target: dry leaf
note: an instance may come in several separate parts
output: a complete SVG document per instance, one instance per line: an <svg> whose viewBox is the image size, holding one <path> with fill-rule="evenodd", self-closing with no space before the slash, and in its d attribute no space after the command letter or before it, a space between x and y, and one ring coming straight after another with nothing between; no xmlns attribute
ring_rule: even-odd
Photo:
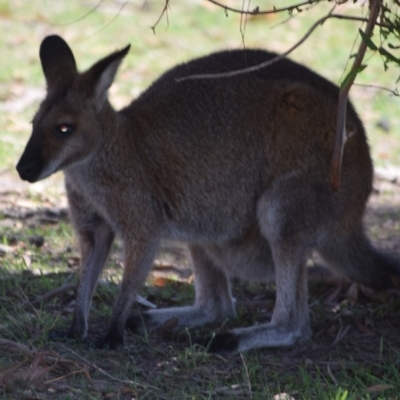
<svg viewBox="0 0 400 400"><path fill-rule="evenodd" d="M393 385L383 384L376 384L378 385L371 386L366 389L367 392L370 393L376 393L384 391L395 387Z"/></svg>
<svg viewBox="0 0 400 400"><path fill-rule="evenodd" d="M43 386L43 377L56 365L47 366L43 361L43 357L48 353L44 352L39 352L35 354L33 359L30 365L26 364L26 360L22 362L6 368L0 372L0 376L2 384L5 388L10 388L13 382L17 380L38 386Z"/></svg>
<svg viewBox="0 0 400 400"><path fill-rule="evenodd" d="M127 386L123 386L121 389L121 394L132 394L136 396L137 394L137 392L132 388Z"/></svg>
<svg viewBox="0 0 400 400"><path fill-rule="evenodd" d="M274 400L296 400L293 397L286 393L281 393L274 395Z"/></svg>
<svg viewBox="0 0 400 400"><path fill-rule="evenodd" d="M332 304L337 298L341 291L342 287L339 286L329 294L326 298L324 302L326 304Z"/></svg>
<svg viewBox="0 0 400 400"><path fill-rule="evenodd" d="M113 392L109 392L111 393L103 394L103 398L108 399L114 399L118 398L118 394Z"/></svg>
<svg viewBox="0 0 400 400"><path fill-rule="evenodd" d="M359 293L358 284L354 283L352 283L349 287L346 294L346 297L350 305L353 306L358 302Z"/></svg>
<svg viewBox="0 0 400 400"><path fill-rule="evenodd" d="M367 287L363 285L359 285L359 289L362 294L369 299L374 300L376 300L379 295L379 292L376 290L369 287Z"/></svg>
<svg viewBox="0 0 400 400"><path fill-rule="evenodd" d="M365 324L358 318L357 317L353 317L353 320L358 329L363 333L369 333L369 331Z"/></svg>
<svg viewBox="0 0 400 400"><path fill-rule="evenodd" d="M25 265L28 268L30 268L32 263L32 256L31 252L25 252L22 257Z"/></svg>
<svg viewBox="0 0 400 400"><path fill-rule="evenodd" d="M6 351L11 351L20 352L28 356L32 356L33 352L26 346L17 342L5 339L0 339L0 348L3 348L8 350Z"/></svg>

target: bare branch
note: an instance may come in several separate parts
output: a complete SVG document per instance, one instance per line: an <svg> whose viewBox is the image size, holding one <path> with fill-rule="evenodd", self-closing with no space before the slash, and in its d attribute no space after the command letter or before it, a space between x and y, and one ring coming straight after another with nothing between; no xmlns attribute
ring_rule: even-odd
<svg viewBox="0 0 400 400"><path fill-rule="evenodd" d="M101 368L95 364L89 361L68 347L58 342L57 346L62 348L72 353L73 354L86 364L90 366L111 380L116 382L131 385L135 385L140 386L146 389L152 389L157 391L161 390L156 387L139 383L136 379L135 381L129 380L123 380L111 375Z"/></svg>
<svg viewBox="0 0 400 400"><path fill-rule="evenodd" d="M129 0L125 0L121 5L117 13L113 16L111 20L107 22L104 26L99 29L91 34L92 35L94 35L98 33L104 29L108 26L112 24L119 16L123 9L126 5L127 3L128 5Z"/></svg>
<svg viewBox="0 0 400 400"><path fill-rule="evenodd" d="M159 17L153 26L150 27L155 35L155 29L161 20L164 14L166 14L167 20L167 24L169 24L168 19L168 14L169 0L165 0L165 4Z"/></svg>
<svg viewBox="0 0 400 400"><path fill-rule="evenodd" d="M103 2L105 0L100 0L96 5L85 14L78 18L74 20L66 22L60 23L50 23L51 25L56 26L61 26L71 24L77 22L78 22L84 19L89 15L98 9Z"/></svg>
<svg viewBox="0 0 400 400"><path fill-rule="evenodd" d="M340 14L329 14L316 21L301 39L285 52L266 62L250 67L245 68L238 70L221 73L209 74L197 74L191 75L176 79L177 82L182 82L187 80L202 79L211 79L228 78L230 77L257 71L263 68L265 68L281 60L293 51L308 39L308 38L318 26L323 24L327 20L331 18L341 19L346 20L367 21L366 19L354 17L348 17L344 15Z"/></svg>
<svg viewBox="0 0 400 400"><path fill-rule="evenodd" d="M323 0L310 0L295 4L286 7L278 8L274 7L270 10L260 11L257 6L253 11L245 11L242 9L238 9L227 6L217 1L213 0L207 0L207 1L224 9L225 12L230 11L236 13L244 14L249 15L258 15L273 14L286 11L290 12L298 9L303 6L310 5L321 2Z"/></svg>
<svg viewBox="0 0 400 400"><path fill-rule="evenodd" d="M349 78L345 84L341 89L339 93L335 143L331 166L331 174L330 179L332 190L337 192L340 188L341 178L341 171L343 152L345 142L346 134L345 124L346 118L348 94L358 72L365 54L367 46L363 39L361 42L352 67L348 76ZM381 0L370 0L370 14L367 26L364 32L369 38L371 36L379 14Z"/></svg>
<svg viewBox="0 0 400 400"><path fill-rule="evenodd" d="M10 351L17 351L27 356L31 356L34 354L35 350L30 349L26 346L20 343L5 339L0 339L0 348L6 349Z"/></svg>
<svg viewBox="0 0 400 400"><path fill-rule="evenodd" d="M373 89L381 91L385 91L397 97L399 97L400 95L397 89L390 89L386 87L375 85L367 84L353 83L353 86L364 87L364 88Z"/></svg>
<svg viewBox="0 0 400 400"><path fill-rule="evenodd" d="M55 297L69 290L74 289L75 289L76 285L76 284L67 283L62 286L50 291L39 297L34 300L31 304L34 305L40 304L41 302L50 300Z"/></svg>
<svg viewBox="0 0 400 400"><path fill-rule="evenodd" d="M247 23L248 14L246 12L242 12L240 16L240 31L242 39L243 48L245 48L245 34ZM242 8L244 11L245 4L245 0L242 0ZM249 9L251 0L248 0L247 5L247 9Z"/></svg>

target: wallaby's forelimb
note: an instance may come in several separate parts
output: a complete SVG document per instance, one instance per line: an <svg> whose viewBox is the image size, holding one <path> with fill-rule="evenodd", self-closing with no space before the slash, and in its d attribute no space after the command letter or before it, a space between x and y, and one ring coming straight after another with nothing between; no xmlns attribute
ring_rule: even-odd
<svg viewBox="0 0 400 400"><path fill-rule="evenodd" d="M158 244L158 240L140 241L135 241L130 237L126 237L124 242L129 244L124 247L125 255L125 265L120 289L114 305L114 310L110 320L109 326L105 335L95 344L99 347L106 345L113 348L124 344L124 335L126 323L129 313L139 291L142 287L152 266L154 257Z"/></svg>

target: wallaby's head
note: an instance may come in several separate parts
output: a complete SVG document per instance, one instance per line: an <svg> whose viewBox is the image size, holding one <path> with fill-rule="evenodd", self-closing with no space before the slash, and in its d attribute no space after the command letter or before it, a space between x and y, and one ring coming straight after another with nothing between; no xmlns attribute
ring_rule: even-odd
<svg viewBox="0 0 400 400"><path fill-rule="evenodd" d="M102 139L102 131L107 118L104 114L105 107L108 103L107 92L112 83L120 63L129 50L129 46L100 60L84 73L78 72L73 54L67 43L61 37L53 35L45 38L40 47L40 59L47 86L47 95L33 119L33 127L31 136L21 157L16 167L21 179L33 182L43 179L55 172L85 159L95 152Z"/></svg>

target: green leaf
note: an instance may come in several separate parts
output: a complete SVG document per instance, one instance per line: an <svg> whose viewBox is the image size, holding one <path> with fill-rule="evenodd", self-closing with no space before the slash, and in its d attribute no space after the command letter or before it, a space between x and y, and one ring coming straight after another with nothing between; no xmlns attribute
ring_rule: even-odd
<svg viewBox="0 0 400 400"><path fill-rule="evenodd" d="M359 28L359 32L361 37L363 41L367 46L369 48L374 51L378 50L378 47L372 42L371 38L367 35L360 29Z"/></svg>
<svg viewBox="0 0 400 400"><path fill-rule="evenodd" d="M348 73L341 84L340 88L341 88L345 87L348 83L349 81L353 81L356 77L357 74L364 70L367 66L366 64L362 64L357 70L352 70L348 72Z"/></svg>
<svg viewBox="0 0 400 400"><path fill-rule="evenodd" d="M390 61L394 62L399 65L400 65L400 59L397 58L392 54L382 47L380 47L379 50L378 50L381 55L386 57L388 61Z"/></svg>

